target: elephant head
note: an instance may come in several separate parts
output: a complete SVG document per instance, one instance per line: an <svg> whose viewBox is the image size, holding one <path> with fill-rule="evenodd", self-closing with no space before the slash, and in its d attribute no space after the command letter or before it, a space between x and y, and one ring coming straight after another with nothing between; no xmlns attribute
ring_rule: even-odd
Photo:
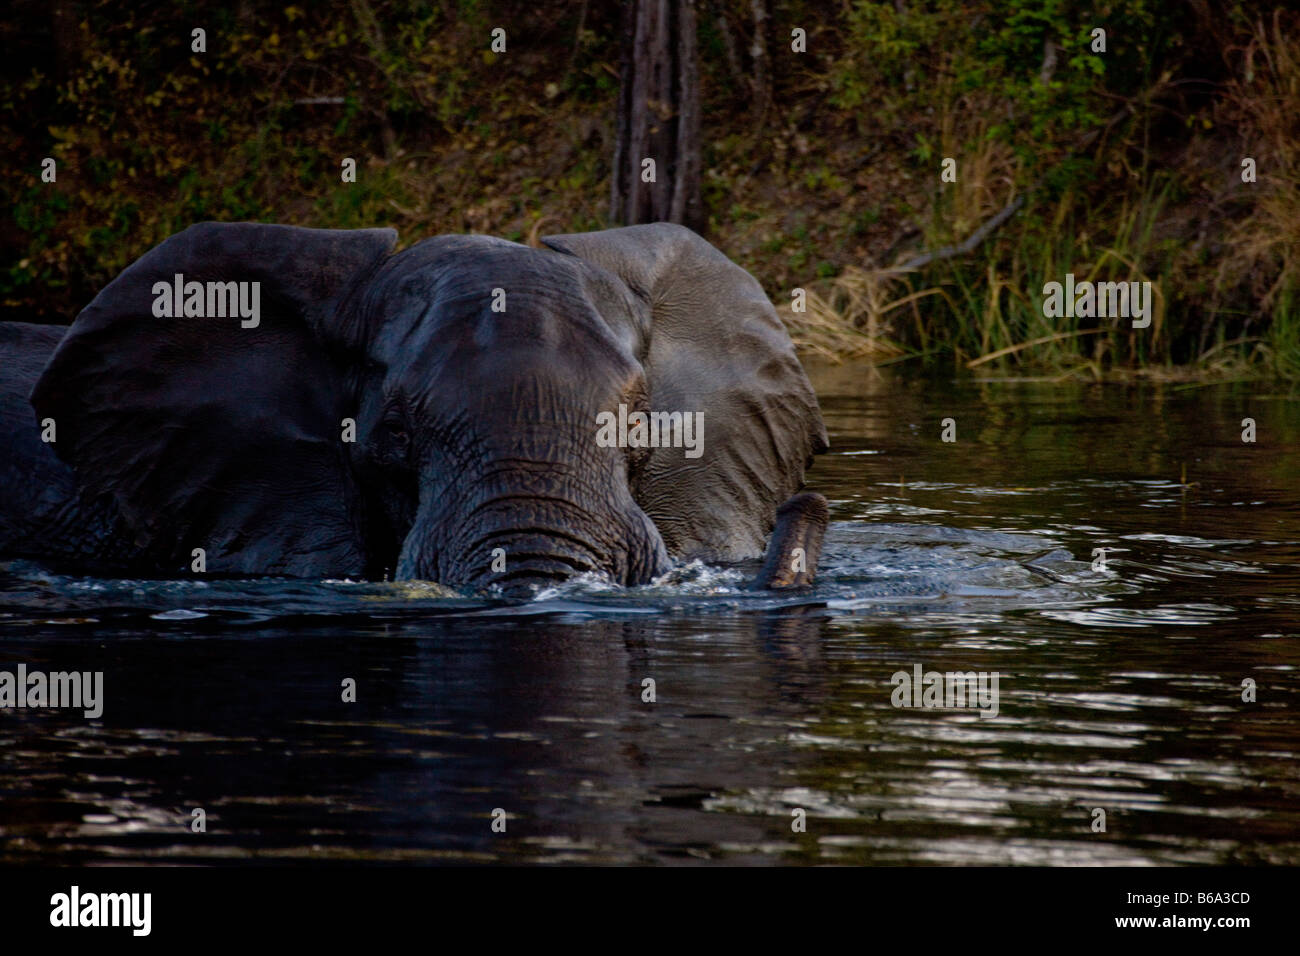
<svg viewBox="0 0 1300 956"><path fill-rule="evenodd" d="M210 573L429 579L455 587L521 587L595 570L624 585L645 582L668 567L671 556L729 560L760 554L777 505L801 485L804 466L826 443L816 401L779 321L754 279L689 230L662 224L551 238L541 249L476 235L427 239L396 255L393 230L318 230L276 225L201 223L164 241L126 269L83 310L53 355L31 397L38 416L58 422L57 452L76 469L84 495L110 495L140 546L162 572L182 572L201 547ZM702 412L708 429L698 458L679 447L621 447L597 440L599 415L634 411ZM235 314L232 283L246 283L257 309Z"/></svg>

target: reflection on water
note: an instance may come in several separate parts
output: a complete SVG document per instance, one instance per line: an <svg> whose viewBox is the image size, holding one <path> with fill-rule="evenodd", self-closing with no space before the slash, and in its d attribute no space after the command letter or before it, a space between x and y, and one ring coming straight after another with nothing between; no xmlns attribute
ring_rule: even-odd
<svg viewBox="0 0 1300 956"><path fill-rule="evenodd" d="M647 589L572 582L523 607L459 597L429 585L270 581L112 581L58 577L21 562L0 566L0 669L104 671L106 704L100 722L71 711L0 710L0 861L405 860L430 861L897 863L1300 863L1300 783L1296 669L1300 664L1300 404L1245 388L1157 389L991 383L957 386L886 379L846 367L814 374L835 448L810 475L833 502L833 525L816 591L794 597L743 593L746 570L684 566ZM918 665L926 672L998 672L1001 698L995 720L968 709L895 708L891 675ZM1241 418L1257 420L1259 443L1241 443ZM206 811L207 833L190 832L193 808ZM938 440L946 417L956 419L957 442ZM490 829L495 808L509 814L506 834ZM341 701L346 678L356 680L356 703ZM1106 832L1091 829L1097 808L1106 811ZM1241 701L1245 680L1256 684L1256 702Z"/></svg>

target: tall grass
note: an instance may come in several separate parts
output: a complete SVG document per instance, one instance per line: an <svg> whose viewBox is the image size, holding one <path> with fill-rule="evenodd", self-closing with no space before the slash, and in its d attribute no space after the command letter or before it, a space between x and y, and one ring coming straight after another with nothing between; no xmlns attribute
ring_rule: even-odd
<svg viewBox="0 0 1300 956"><path fill-rule="evenodd" d="M782 310L798 344L811 351L890 361L909 358L988 373L1100 378L1112 374L1174 375L1174 369L1235 378L1269 374L1300 382L1300 31L1300 16L1278 10L1244 30L1242 43L1224 53L1234 73L1214 94L1211 118L1198 120L1176 162L1153 148L1153 125L1160 122L1167 142L1169 110L1156 102L1163 95L1181 95L1165 76L1128 101L1129 115L1119 126L1112 121L1084 152L1053 156L1054 165L1028 188L1024 150L1013 149L996 123L1007 114L992 91L958 92L950 78L935 79L943 106L917 135L917 158L937 170L940 157L957 158L958 182L938 184L918 220L924 249L954 247L1024 190L1025 207L968 255L939 259L912 273L885 262L847 270L817 289L804 316ZM1079 280L1151 282L1152 324L1138 331L1128 318L1046 317L1043 306L1043 285L1071 273ZM1240 160L1255 159L1259 182L1242 182ZM1241 142L1224 142L1231 131Z"/></svg>
<svg viewBox="0 0 1300 956"><path fill-rule="evenodd" d="M1300 224L1300 38L1300 19L1276 10L1270 21L1258 20L1238 59L1238 71L1227 89L1225 117L1250 131L1242 153L1256 160L1258 183L1238 185L1250 212L1228 224L1228 245L1231 252L1220 262L1215 292L1220 299L1255 298L1268 320L1261 347L1276 374L1292 380L1300 380Z"/></svg>
<svg viewBox="0 0 1300 956"><path fill-rule="evenodd" d="M781 313L800 347L826 355L891 361L905 355L967 368L1018 369L1098 377L1114 364L1147 365L1170 362L1166 288L1171 282L1171 257L1154 236L1171 185L1154 177L1135 197L1122 196L1113 209L1099 210L1069 189L1049 205L1044 204L970 257L945 259L917 273L895 268L849 269L808 295L808 312L798 315L785 305ZM1044 316L1042 288L1049 281L1063 281L1067 271L1079 281L1151 281L1153 298L1151 327L1137 333L1128 319ZM995 175L996 163L966 163L968 182L985 170ZM993 194L987 182L976 182L967 187L971 194ZM952 237L934 231L932 244L950 243ZM1099 228L1098 212L1106 218Z"/></svg>

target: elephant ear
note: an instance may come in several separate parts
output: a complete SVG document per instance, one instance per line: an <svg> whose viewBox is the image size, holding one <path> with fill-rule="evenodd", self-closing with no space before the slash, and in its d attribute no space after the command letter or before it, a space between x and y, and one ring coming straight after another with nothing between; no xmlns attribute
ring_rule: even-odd
<svg viewBox="0 0 1300 956"><path fill-rule="evenodd" d="M815 394L794 352L792 341L756 279L705 240L685 227L660 222L598 232L547 237L544 244L615 274L649 305L652 315L648 339L640 357L648 378L651 412L703 412L703 455L689 459L682 448L654 449L635 492L640 505L655 522L673 555L711 560L736 560L760 555L779 506L803 485L805 467L829 445Z"/></svg>
<svg viewBox="0 0 1300 956"><path fill-rule="evenodd" d="M163 241L122 272L79 314L45 368L30 398L39 418L55 419L58 455L75 468L84 497L111 496L142 549L168 573L190 568L193 548L204 548L207 572L307 576L362 573L366 568L358 499L342 440L342 419L349 414L341 376L323 347L350 293L375 270L397 241L394 230L318 230L266 224L199 223ZM255 288L260 312L256 326L221 300L226 285L210 300L208 283L244 283L250 312ZM203 282L203 316L175 314L175 282Z"/></svg>

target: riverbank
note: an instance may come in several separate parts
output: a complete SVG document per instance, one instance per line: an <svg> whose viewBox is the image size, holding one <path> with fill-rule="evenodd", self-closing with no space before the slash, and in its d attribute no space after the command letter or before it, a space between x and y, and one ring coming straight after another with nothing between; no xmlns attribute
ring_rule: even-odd
<svg viewBox="0 0 1300 956"><path fill-rule="evenodd" d="M914 5L851 4L828 16L814 3L784 5L755 33L748 2L704 4L699 28L704 101L704 191L711 240L760 279L805 354L973 374L1078 377L1300 378L1300 17L1229 0L1164 11L1162 3L1136 0L1100 25L1047 3L943 1ZM24 174L0 184L13 221L0 227L0 307L5 318L65 323L126 265L166 236L200 219L248 219L340 228L393 224L407 245L433 233L474 231L516 239L606 227L618 62L618 11L557 4L463 4L453 11L399 3L375 9L362 1L308 15L294 5L267 14L196 9L208 27L204 53L190 49L195 9L140 14L81 7L75 31L60 34L41 9L21 7L6 27L17 53L5 67L1 131ZM1069 274L1091 281L1151 283L1151 325L1044 313L1042 289ZM497 23L511 36L505 53L490 53L487 39ZM343 159L356 160L356 182L341 180ZM806 32L806 53L790 48L794 28ZM42 158L56 161L55 181L42 181Z"/></svg>

